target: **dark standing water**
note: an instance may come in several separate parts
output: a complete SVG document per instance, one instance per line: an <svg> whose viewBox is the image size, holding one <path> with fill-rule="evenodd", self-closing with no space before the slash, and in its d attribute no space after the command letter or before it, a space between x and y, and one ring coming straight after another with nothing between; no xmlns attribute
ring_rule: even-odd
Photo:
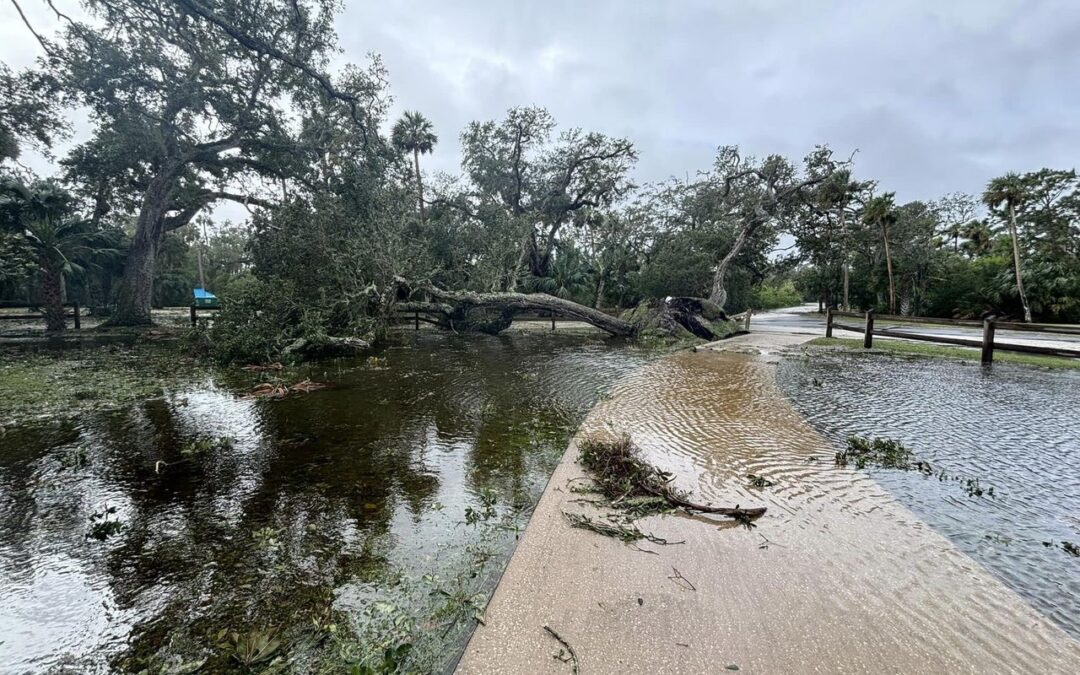
<svg viewBox="0 0 1080 675"><path fill-rule="evenodd" d="M914 512L1075 637L1080 638L1080 560L1060 547L1066 541L1080 545L1080 371L1039 369L1000 363L990 369L939 359L908 359L814 351L812 358L793 357L780 364L777 381L799 411L840 447L851 434L899 439L920 458L960 480L945 480L911 471L872 470L875 479ZM965 487L968 478L978 478L984 496L972 496ZM985 493L992 486L994 497Z"/></svg>
<svg viewBox="0 0 1080 675"><path fill-rule="evenodd" d="M244 400L238 395L257 378L221 373L182 386L163 381L164 394L116 409L7 424L0 436L0 672L190 672L200 666L211 673L248 663L260 668L276 662L290 672L340 672L348 662L401 664L420 671L445 668L453 662L574 427L605 387L652 356L579 336L452 337L423 334L371 360L325 362L286 376L290 383L308 376L332 388L280 400ZM232 445L199 450L191 444L226 437Z"/></svg>

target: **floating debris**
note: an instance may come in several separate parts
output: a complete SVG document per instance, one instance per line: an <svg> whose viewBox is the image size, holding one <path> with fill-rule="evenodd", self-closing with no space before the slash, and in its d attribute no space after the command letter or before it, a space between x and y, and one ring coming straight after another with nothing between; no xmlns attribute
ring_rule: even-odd
<svg viewBox="0 0 1080 675"><path fill-rule="evenodd" d="M274 363L260 364L251 364L243 366L241 370L253 372L281 371L284 367L281 362L272 362Z"/></svg>
<svg viewBox="0 0 1080 675"><path fill-rule="evenodd" d="M764 488L776 486L776 482L765 477L752 474L748 474L747 477L750 482L750 486L756 488Z"/></svg>
<svg viewBox="0 0 1080 675"><path fill-rule="evenodd" d="M246 400L262 398L269 398L280 399L292 393L307 393L328 387L325 383L315 382L309 379L306 379L291 386L287 386L279 382L266 382L255 386L245 395L242 398Z"/></svg>
<svg viewBox="0 0 1080 675"><path fill-rule="evenodd" d="M106 506L102 511L96 512L90 515L91 525L86 535L86 539L94 539L98 541L104 541L114 535L119 533L123 528L123 524L117 519L110 518L115 515L117 510L115 506Z"/></svg>
<svg viewBox="0 0 1080 675"><path fill-rule="evenodd" d="M231 449L235 446L234 438L227 436L215 438L205 438L190 442L183 446L180 451L180 454L185 457L193 457L208 454L214 451L227 450Z"/></svg>
<svg viewBox="0 0 1080 675"><path fill-rule="evenodd" d="M835 454L835 465L839 467L845 467L852 462L857 469L862 469L871 464L884 468L907 470L911 468L912 452L897 441L885 438L878 438L870 439L855 435L848 437L847 448Z"/></svg>
<svg viewBox="0 0 1080 675"><path fill-rule="evenodd" d="M638 449L633 444L629 436L625 434L613 441L603 441L593 438L584 439L579 446L581 464L590 471L601 493L616 505L633 498L660 498L667 502L664 508L679 507L689 510L722 515L734 518L758 518L767 511L764 507L745 509L738 507L719 507L695 503L688 500L686 494L672 486L673 474L663 471L643 460Z"/></svg>

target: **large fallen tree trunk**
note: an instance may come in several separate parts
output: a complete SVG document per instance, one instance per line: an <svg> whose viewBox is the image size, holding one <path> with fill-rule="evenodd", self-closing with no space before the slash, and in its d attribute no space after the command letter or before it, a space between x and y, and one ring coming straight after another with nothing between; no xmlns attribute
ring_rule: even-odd
<svg viewBox="0 0 1080 675"><path fill-rule="evenodd" d="M453 330L477 330L487 333L495 334L509 327L515 315L522 312L535 311L545 312L582 321L617 336L634 336L637 331L633 324L595 309L564 299L541 293L482 293L442 290L428 283L411 284L403 279L398 279L399 296L403 290L409 299L396 305L400 309L434 315L438 324ZM427 296L427 301L410 300L418 295Z"/></svg>
<svg viewBox="0 0 1080 675"><path fill-rule="evenodd" d="M645 302L620 318L572 301L541 293L480 293L440 289L427 282L411 282L398 277L394 296L396 309L424 315L424 320L449 330L482 332L496 334L508 328L517 314L524 312L541 312L585 322L616 336L629 337L650 334L683 338L691 336L708 340L718 339L728 332L722 323L728 319L721 308L705 299L673 297Z"/></svg>

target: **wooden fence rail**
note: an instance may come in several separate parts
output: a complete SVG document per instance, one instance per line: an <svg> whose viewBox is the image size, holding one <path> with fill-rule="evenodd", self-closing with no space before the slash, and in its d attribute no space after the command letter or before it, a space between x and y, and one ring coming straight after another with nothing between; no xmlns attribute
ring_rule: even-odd
<svg viewBox="0 0 1080 675"><path fill-rule="evenodd" d="M863 348L872 348L874 335L976 348L981 348L981 363L992 364L994 350L1074 358L1080 358L1080 349L1002 342L996 342L996 333L998 329L1065 335L1080 335L1080 326L1060 324L1043 324L997 321L995 317L989 317L982 321L962 320L890 315L876 315L871 311L861 314L828 309L826 319L825 337L833 337L833 328L863 333ZM912 323L983 329L981 339L902 332L888 328L875 328L875 320L902 323ZM863 319L863 326L837 322L835 317Z"/></svg>
<svg viewBox="0 0 1080 675"><path fill-rule="evenodd" d="M46 315L42 312L35 312L20 314L16 314L0 312L0 320L19 320L23 321L44 320ZM65 303L64 307L69 307L73 310L69 313L65 311L64 318L73 318L74 322L74 327L77 331L81 329L81 311L79 303ZM30 310L36 308L29 305L6 305L4 307Z"/></svg>

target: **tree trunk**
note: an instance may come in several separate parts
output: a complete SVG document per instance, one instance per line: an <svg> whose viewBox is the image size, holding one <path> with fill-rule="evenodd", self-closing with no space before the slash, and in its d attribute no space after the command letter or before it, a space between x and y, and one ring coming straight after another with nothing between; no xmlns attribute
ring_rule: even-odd
<svg viewBox="0 0 1080 675"><path fill-rule="evenodd" d="M425 225L426 221L423 193L422 179L419 162L419 150L414 148L414 167L417 186L419 209L421 225Z"/></svg>
<svg viewBox="0 0 1080 675"><path fill-rule="evenodd" d="M883 222L881 226L883 237L885 254L886 258L889 289L889 308L890 314L896 314L896 301L893 271L887 226Z"/></svg>
<svg viewBox="0 0 1080 675"><path fill-rule="evenodd" d="M843 311L850 311L849 294L849 267L846 254L845 252L845 258L843 268Z"/></svg>
<svg viewBox="0 0 1080 675"><path fill-rule="evenodd" d="M726 274L731 264L744 246L749 236L756 227L756 223L751 221L741 227L729 251L720 262L714 274L714 278L709 300L719 306L723 308L727 301L726 281Z"/></svg>
<svg viewBox="0 0 1080 675"><path fill-rule="evenodd" d="M481 293L445 291L428 284L416 285L415 290L425 294L435 301L430 303L400 303L398 307L438 315L449 329L476 329L484 332L497 333L509 326L515 313L526 311L540 311L579 320L618 336L633 336L636 331L635 326L628 322L574 302L542 293ZM413 289L411 283L403 279L397 279L398 288Z"/></svg>
<svg viewBox="0 0 1080 675"><path fill-rule="evenodd" d="M64 331L66 327L65 322L63 303L63 280L62 269L56 261L50 261L43 264L42 275L42 289L46 330L52 332Z"/></svg>
<svg viewBox="0 0 1080 675"><path fill-rule="evenodd" d="M1029 323L1033 320L1024 289L1022 277L1021 264L1021 259L1018 240L1018 231L1016 223L1015 211L1013 205L1010 201L1008 205L1010 234L1012 239L1012 243L1015 273L1018 291L1024 313L1024 320Z"/></svg>
<svg viewBox="0 0 1080 675"><path fill-rule="evenodd" d="M845 211L842 207L840 213L841 235L843 238L843 266L842 270L843 288L843 298L842 307L843 311L850 311L849 298L849 262L848 239L848 233L846 227Z"/></svg>
<svg viewBox="0 0 1080 675"><path fill-rule="evenodd" d="M605 277L603 268L601 267L598 271L598 281L595 293L596 295L594 304L594 308L598 310L603 306L603 300L605 289Z"/></svg>
<svg viewBox="0 0 1080 675"><path fill-rule="evenodd" d="M157 252L161 237L164 217L171 191L170 185L173 181L163 171L151 183L143 199L134 237L129 249L117 297L117 308L107 324L114 326L137 326L150 325L153 282Z"/></svg>

